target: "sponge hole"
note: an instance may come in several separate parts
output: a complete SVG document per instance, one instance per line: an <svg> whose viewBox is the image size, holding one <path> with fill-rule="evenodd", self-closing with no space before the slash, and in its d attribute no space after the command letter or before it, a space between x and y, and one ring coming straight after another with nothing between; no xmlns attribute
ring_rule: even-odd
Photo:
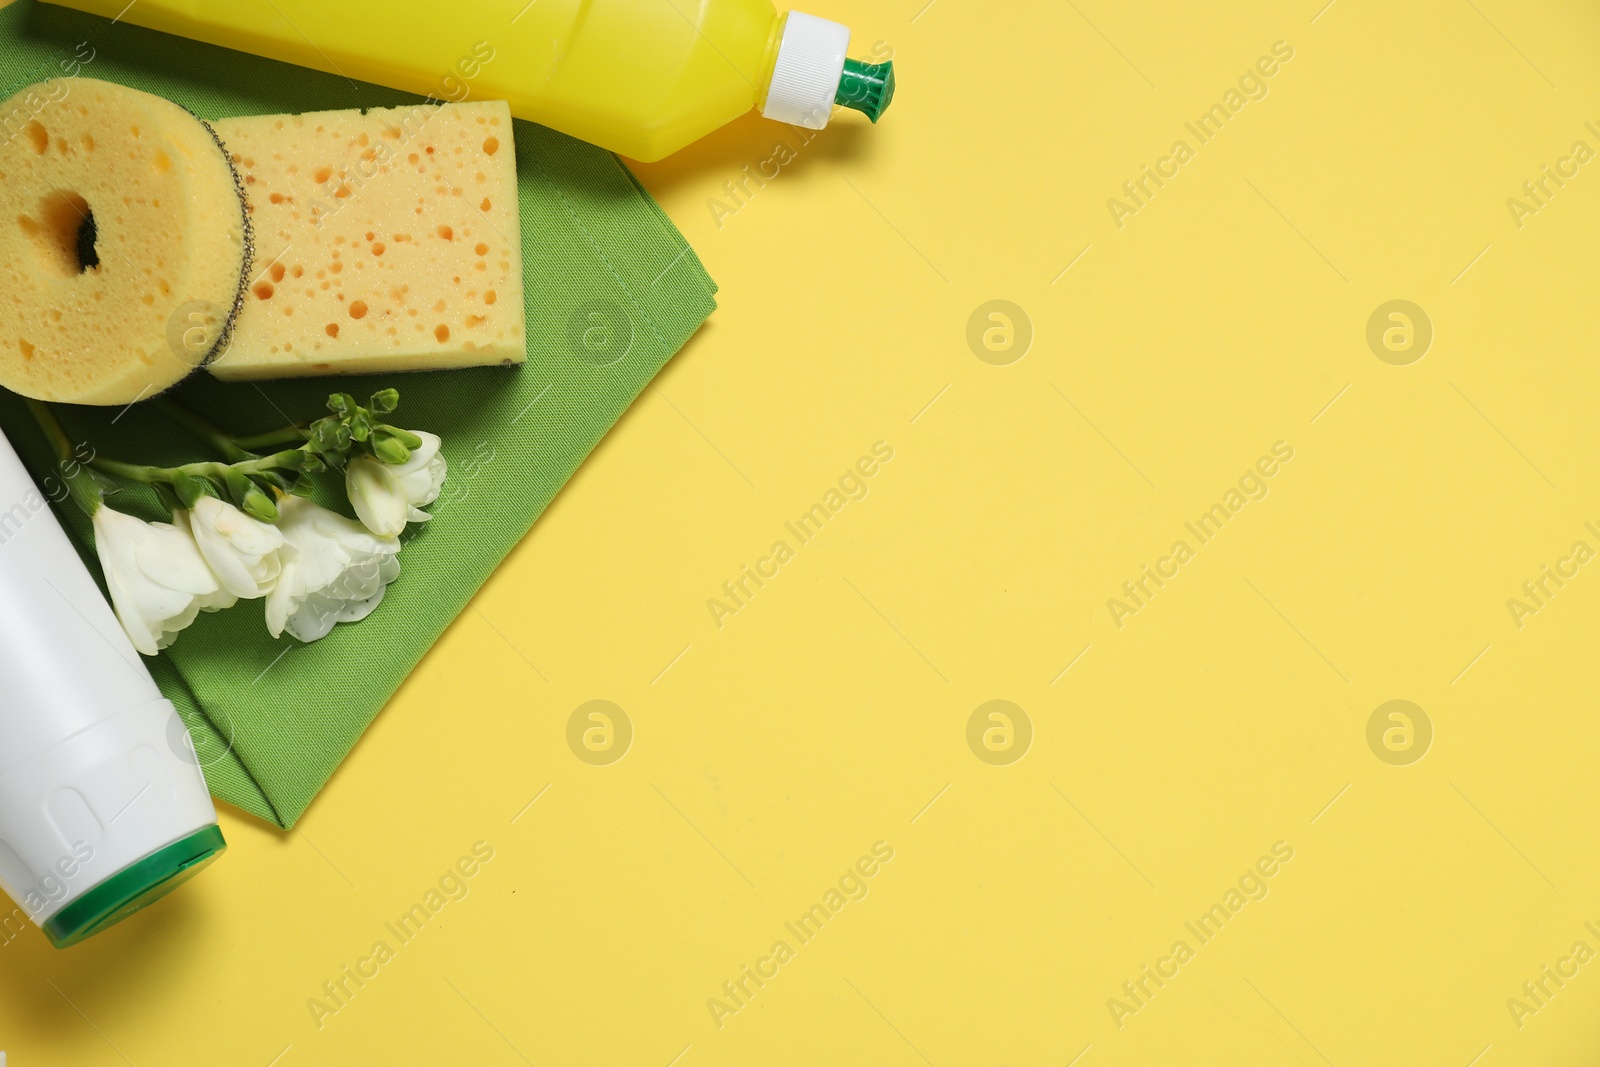
<svg viewBox="0 0 1600 1067"><path fill-rule="evenodd" d="M25 215L18 218L18 225L31 240L44 269L58 277L67 278L98 268L100 264L97 248L98 233L93 213L85 198L75 192L57 191L46 196L41 200L36 218Z"/></svg>

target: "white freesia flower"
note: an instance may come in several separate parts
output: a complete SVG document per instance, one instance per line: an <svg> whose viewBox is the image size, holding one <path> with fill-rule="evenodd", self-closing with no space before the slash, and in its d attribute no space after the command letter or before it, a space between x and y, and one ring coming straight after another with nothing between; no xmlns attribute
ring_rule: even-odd
<svg viewBox="0 0 1600 1067"><path fill-rule="evenodd" d="M337 623L361 621L373 612L382 600L388 585L400 576L398 540L376 536L361 525L305 499L290 496L279 500L279 528L291 553L284 556L278 580L266 599L266 622L274 638L285 632L307 644L326 636Z"/></svg>
<svg viewBox="0 0 1600 1067"><path fill-rule="evenodd" d="M225 590L199 551L184 513L174 516L174 523L149 523L102 505L92 517L95 543L117 618L139 652L150 657L171 645L179 633L193 623L200 611L218 611L232 606L237 599Z"/></svg>
<svg viewBox="0 0 1600 1067"><path fill-rule="evenodd" d="M245 513L230 503L205 494L198 500L189 515L191 529L201 554L228 593L240 599L256 599L266 596L278 581L285 556L292 555L280 530Z"/></svg>
<svg viewBox="0 0 1600 1067"><path fill-rule="evenodd" d="M382 537L395 537L403 532L407 522L426 522L432 517L420 508L438 500L448 473L448 464L440 450L442 442L439 437L425 431L414 431L423 443L404 464L389 465L371 456L363 455L351 460L346 469L347 493L357 514L368 529Z"/></svg>

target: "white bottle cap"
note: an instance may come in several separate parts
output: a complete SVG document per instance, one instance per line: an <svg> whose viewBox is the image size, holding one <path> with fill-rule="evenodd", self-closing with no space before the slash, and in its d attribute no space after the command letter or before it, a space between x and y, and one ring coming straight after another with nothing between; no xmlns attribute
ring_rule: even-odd
<svg viewBox="0 0 1600 1067"><path fill-rule="evenodd" d="M851 32L845 25L792 10L787 17L767 98L762 113L767 118L811 129L822 130L828 125L843 73Z"/></svg>

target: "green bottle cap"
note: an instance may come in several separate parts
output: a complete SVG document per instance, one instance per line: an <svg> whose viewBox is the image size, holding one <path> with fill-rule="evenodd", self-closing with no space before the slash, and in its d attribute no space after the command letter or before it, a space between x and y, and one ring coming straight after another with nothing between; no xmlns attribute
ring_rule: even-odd
<svg viewBox="0 0 1600 1067"><path fill-rule="evenodd" d="M226 843L218 826L212 825L178 840L137 861L91 888L44 923L44 932L56 949L70 947L117 923L159 899L193 877L223 853Z"/></svg>
<svg viewBox="0 0 1600 1067"><path fill-rule="evenodd" d="M894 95L895 83L892 62L874 65L847 58L836 98L836 104L862 112L875 124L891 103Z"/></svg>

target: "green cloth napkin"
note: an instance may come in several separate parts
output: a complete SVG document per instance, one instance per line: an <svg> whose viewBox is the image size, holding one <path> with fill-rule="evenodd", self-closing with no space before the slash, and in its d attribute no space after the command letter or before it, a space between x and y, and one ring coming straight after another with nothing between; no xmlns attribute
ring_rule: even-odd
<svg viewBox="0 0 1600 1067"><path fill-rule="evenodd" d="M411 527L401 558L403 574L374 616L309 645L267 635L260 600L202 618L161 656L145 661L190 728L214 795L285 829L292 827L391 695L634 399L715 309L715 286L686 242L620 161L607 152L520 120L515 127L525 271L528 361L523 367L228 386L198 374L175 396L236 433L261 432L322 413L328 392L342 389L360 398L391 384L402 392L397 424L440 433L452 472L432 522ZM87 40L94 51L81 76L113 81L170 98L206 119L419 103L415 96L25 0L0 10L0 99L52 74ZM146 404L126 411L69 407L61 412L69 433L110 457L166 464L213 457ZM38 479L51 473L53 459L18 398L0 391L0 424ZM56 511L96 575L88 521L70 502ZM115 506L153 520L166 518L152 494L141 488L118 493ZM340 487L318 501L351 515ZM445 709L456 727L461 709Z"/></svg>

